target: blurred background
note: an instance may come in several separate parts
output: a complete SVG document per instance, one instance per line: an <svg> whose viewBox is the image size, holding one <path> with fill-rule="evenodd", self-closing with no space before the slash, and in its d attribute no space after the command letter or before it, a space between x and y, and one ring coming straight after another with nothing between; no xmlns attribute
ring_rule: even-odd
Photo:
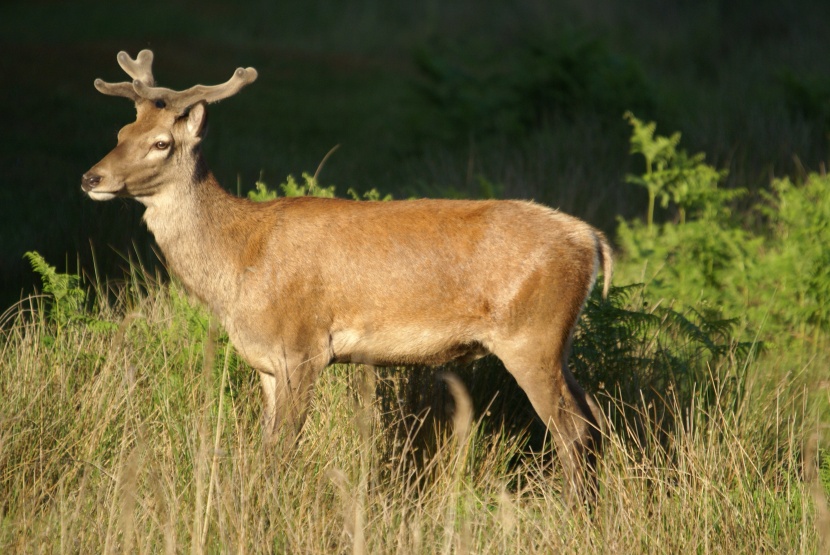
<svg viewBox="0 0 830 555"><path fill-rule="evenodd" d="M205 149L209 165L226 189L244 195L260 178L274 188L290 174L314 173L330 148L340 145L318 174L322 185L336 185L338 194L373 189L400 199L416 196L530 198L570 212L612 233L618 217L642 217L645 192L624 180L642 161L630 157L624 111L658 124L658 133L680 130L687 150L706 153L708 163L730 171L726 186L760 191L775 177L819 171L827 157L830 122L830 3L819 0L606 1L558 0L381 2L376 0L235 1L148 0L140 3L26 0L0 4L0 143L0 311L33 290L38 281L22 254L36 249L61 270L119 279L132 258L153 269L157 265L151 237L140 221L143 208L134 201L92 202L80 192L80 176L113 147L117 130L134 119L133 105L125 99L102 96L92 85L94 79L126 80L114 57L120 49L134 55L144 47L155 51L154 74L160 85L175 88L224 82L239 65L258 69L259 80L235 97L212 107Z"/></svg>

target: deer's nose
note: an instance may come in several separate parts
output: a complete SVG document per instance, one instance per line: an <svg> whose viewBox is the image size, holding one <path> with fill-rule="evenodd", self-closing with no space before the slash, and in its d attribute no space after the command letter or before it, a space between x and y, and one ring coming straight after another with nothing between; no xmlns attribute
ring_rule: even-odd
<svg viewBox="0 0 830 555"><path fill-rule="evenodd" d="M99 185L102 179L102 176L90 172L86 172L82 177L82 190L86 192L90 191Z"/></svg>

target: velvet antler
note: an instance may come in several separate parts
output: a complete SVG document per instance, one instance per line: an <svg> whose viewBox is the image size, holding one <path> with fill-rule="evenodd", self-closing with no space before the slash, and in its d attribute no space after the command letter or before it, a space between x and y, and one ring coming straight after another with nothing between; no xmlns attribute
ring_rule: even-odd
<svg viewBox="0 0 830 555"><path fill-rule="evenodd" d="M254 68L238 68L227 82L214 86L196 85L183 91L178 91L156 86L152 72L153 52L145 49L140 52L134 60L124 51L119 52L117 60L122 69L132 78L133 82L109 83L97 78L94 83L96 89L105 94L126 97L137 103L144 101L152 102L158 107L183 112L198 102L213 103L234 95L245 86L255 81L258 75Z"/></svg>

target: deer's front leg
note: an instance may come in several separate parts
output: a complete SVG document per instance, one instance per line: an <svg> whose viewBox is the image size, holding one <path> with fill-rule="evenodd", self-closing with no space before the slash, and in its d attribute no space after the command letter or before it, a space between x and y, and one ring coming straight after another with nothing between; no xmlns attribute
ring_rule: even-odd
<svg viewBox="0 0 830 555"><path fill-rule="evenodd" d="M258 370L263 394L262 426L263 440L263 444L267 445L271 445L275 442L278 435L277 431L276 405L277 395L277 379L273 372Z"/></svg>
<svg viewBox="0 0 830 555"><path fill-rule="evenodd" d="M264 446L273 446L284 435L293 441L298 434L299 428L295 423L295 409L296 403L293 398L290 384L284 367L279 367L267 370L259 370L260 379L263 395L262 430Z"/></svg>
<svg viewBox="0 0 830 555"><path fill-rule="evenodd" d="M305 421L315 381L320 372L328 364L328 358L309 356L304 353L286 358L283 362L268 370L260 370L259 374L263 393L263 438L266 445L274 444L281 434L285 433L295 439L301 430Z"/></svg>
<svg viewBox="0 0 830 555"><path fill-rule="evenodd" d="M259 369L259 383L262 387L262 442L267 445L271 444L275 441L274 426L274 419L276 415L277 387L277 381L274 375Z"/></svg>

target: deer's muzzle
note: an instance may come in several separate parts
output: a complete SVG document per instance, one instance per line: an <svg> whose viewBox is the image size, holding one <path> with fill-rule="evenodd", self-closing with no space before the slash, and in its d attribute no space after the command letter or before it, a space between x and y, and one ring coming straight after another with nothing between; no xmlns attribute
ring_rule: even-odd
<svg viewBox="0 0 830 555"><path fill-rule="evenodd" d="M86 172L82 177L82 190L85 192L90 192L98 186L102 180L102 176L90 172Z"/></svg>

